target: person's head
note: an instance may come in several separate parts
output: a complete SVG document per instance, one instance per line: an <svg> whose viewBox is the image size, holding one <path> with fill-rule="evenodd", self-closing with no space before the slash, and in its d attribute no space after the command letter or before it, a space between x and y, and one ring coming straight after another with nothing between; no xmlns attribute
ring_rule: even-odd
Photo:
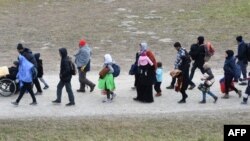
<svg viewBox="0 0 250 141"><path fill-rule="evenodd" d="M204 44L204 37L203 36L199 36L197 39L197 43L200 45Z"/></svg>
<svg viewBox="0 0 250 141"><path fill-rule="evenodd" d="M17 47L17 51L20 53L22 53L24 49L23 45L20 43L18 43Z"/></svg>
<svg viewBox="0 0 250 141"><path fill-rule="evenodd" d="M176 42L175 41L174 46L177 51L181 48L181 46L180 42Z"/></svg>
<svg viewBox="0 0 250 141"><path fill-rule="evenodd" d="M243 37L241 36L237 36L236 39L237 43L241 43L243 39Z"/></svg>
<svg viewBox="0 0 250 141"><path fill-rule="evenodd" d="M157 68L162 68L162 63L161 62L157 62Z"/></svg>
<svg viewBox="0 0 250 141"><path fill-rule="evenodd" d="M206 64L205 62L203 66L204 70L210 69L210 65L207 61Z"/></svg>
<svg viewBox="0 0 250 141"><path fill-rule="evenodd" d="M86 44L86 40L82 39L79 41L79 48L84 47Z"/></svg>
<svg viewBox="0 0 250 141"><path fill-rule="evenodd" d="M225 54L226 52L225 56L226 58L230 58L230 57L234 56L234 54L233 50L226 50Z"/></svg>
<svg viewBox="0 0 250 141"><path fill-rule="evenodd" d="M14 67L18 67L19 63L18 61L14 61L13 64Z"/></svg>
<svg viewBox="0 0 250 141"><path fill-rule="evenodd" d="M60 48L59 51L60 56L63 58L67 57L67 49L65 48Z"/></svg>
<svg viewBox="0 0 250 141"><path fill-rule="evenodd" d="M112 58L110 54L105 54L104 57L104 64L108 64L113 62Z"/></svg>
<svg viewBox="0 0 250 141"><path fill-rule="evenodd" d="M141 42L140 45L140 51L143 52L147 51L148 47L147 43L145 42Z"/></svg>

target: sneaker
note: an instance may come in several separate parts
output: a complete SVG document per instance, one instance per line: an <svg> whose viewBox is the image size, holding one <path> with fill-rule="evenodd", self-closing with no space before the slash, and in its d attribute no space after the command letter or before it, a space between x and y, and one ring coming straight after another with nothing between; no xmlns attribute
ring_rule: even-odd
<svg viewBox="0 0 250 141"><path fill-rule="evenodd" d="M243 101L241 103L242 105L246 105L248 103Z"/></svg>
<svg viewBox="0 0 250 141"><path fill-rule="evenodd" d="M196 86L197 85L192 85L187 89L191 90L195 88Z"/></svg>
<svg viewBox="0 0 250 141"><path fill-rule="evenodd" d="M74 106L76 104L72 102L69 103L65 105L68 106Z"/></svg>
<svg viewBox="0 0 250 141"><path fill-rule="evenodd" d="M18 106L18 103L16 102L12 102L10 103L16 106Z"/></svg>
<svg viewBox="0 0 250 141"><path fill-rule="evenodd" d="M101 102L106 103L111 103L112 101L113 100L106 98L108 99L105 99Z"/></svg>
<svg viewBox="0 0 250 141"><path fill-rule="evenodd" d="M174 86L170 85L171 86L166 87L166 89L174 89Z"/></svg>
<svg viewBox="0 0 250 141"><path fill-rule="evenodd" d="M113 93L112 92L111 97L112 95L111 100L114 100L116 96L116 95L117 94Z"/></svg>
<svg viewBox="0 0 250 141"><path fill-rule="evenodd" d="M177 102L180 104L186 103L186 100L183 100L183 99Z"/></svg>
<svg viewBox="0 0 250 141"><path fill-rule="evenodd" d="M61 103L61 101L55 100L51 102L57 104Z"/></svg>
<svg viewBox="0 0 250 141"><path fill-rule="evenodd" d="M42 95L42 92L36 92L35 95Z"/></svg>
<svg viewBox="0 0 250 141"><path fill-rule="evenodd" d="M161 93L154 94L156 95L154 96L158 97L162 95Z"/></svg>
<svg viewBox="0 0 250 141"><path fill-rule="evenodd" d="M90 88L90 92L93 92L96 85L95 84L91 87Z"/></svg>
<svg viewBox="0 0 250 141"><path fill-rule="evenodd" d="M49 86L47 84L43 89L45 90L49 88Z"/></svg>
<svg viewBox="0 0 250 141"><path fill-rule="evenodd" d="M218 99L218 97L215 97L214 99L214 103L216 103Z"/></svg>
<svg viewBox="0 0 250 141"><path fill-rule="evenodd" d="M200 104L205 104L207 102L203 100L198 103Z"/></svg>
<svg viewBox="0 0 250 141"><path fill-rule="evenodd" d="M31 105L37 105L37 102L33 102L31 103L29 104Z"/></svg>
<svg viewBox="0 0 250 141"><path fill-rule="evenodd" d="M85 90L78 89L77 92L80 92L85 93Z"/></svg>
<svg viewBox="0 0 250 141"><path fill-rule="evenodd" d="M224 99L229 99L229 95L227 94L226 94L220 98Z"/></svg>
<svg viewBox="0 0 250 141"><path fill-rule="evenodd" d="M242 95L242 91L240 89L238 92L238 93L240 99Z"/></svg>

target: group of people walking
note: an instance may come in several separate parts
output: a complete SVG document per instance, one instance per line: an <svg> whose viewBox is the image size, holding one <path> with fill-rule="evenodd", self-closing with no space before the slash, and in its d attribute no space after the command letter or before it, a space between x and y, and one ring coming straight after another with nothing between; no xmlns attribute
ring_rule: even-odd
<svg viewBox="0 0 250 141"><path fill-rule="evenodd" d="M175 91L180 92L182 97L177 103L185 103L188 96L186 92L187 88L191 90L197 86L192 81L196 69L199 68L203 76L201 79L202 83L197 88L202 91L202 100L199 102L202 104L206 103L206 94L210 95L214 100L215 104L219 98L209 90L214 82L214 76L211 68L208 62L214 51L210 43L206 43L203 36L199 36L197 39L197 43L192 44L189 52L182 46L180 42L175 42L173 45L177 52L174 69L171 73L172 81L170 85L166 89L175 89ZM130 74L135 76L135 81L133 89L136 89L137 96L133 100L145 103L154 102L153 89L154 88L156 92L155 96L158 97L162 95L161 85L163 78L162 62L157 62L154 53L148 48L148 44L145 42L139 43L139 50L136 54L136 59L130 70ZM68 54L66 48L59 48L59 54L61 58L60 67L60 80L57 86L57 92L56 99L52 102L56 104L61 103L62 90L65 85L69 99L69 103L65 106L70 106L75 105L74 95L72 90L71 83L72 75L75 75L77 69L79 76L79 81L80 85L77 92L82 93L86 92L86 87L90 87L90 92L94 91L96 84L88 80L86 76L91 67L91 60L92 50L83 38L79 43L79 49L75 56L74 64ZM30 93L33 101L30 105L36 105L37 103L33 89L33 84L37 87L37 94L42 94L41 87L38 78L43 82L45 86L44 89L50 88L49 87L42 77L43 73L42 65L42 60L40 59L40 54L33 54L30 49L24 48L22 44L18 44L17 49L19 53L18 60L18 69L17 78L20 83L20 93L16 101L11 103L17 106L26 91ZM249 78L247 78L247 65L248 61L247 56L247 44L243 41L242 36L238 36L236 39L238 43L238 53L234 58L234 52L231 50L225 50L224 76L225 94L222 98L229 98L229 90L232 89L241 97L242 95L241 91L236 88L232 84L233 81L241 81L241 85L247 85L246 81L248 80L248 85L242 103L246 105L248 97L250 94L250 89ZM104 54L104 60L103 67L99 74L98 87L107 97L102 101L105 103L111 103L116 95L114 91L116 87L115 80L117 68L110 54ZM237 69L239 66L242 74L243 74L243 79L236 75ZM192 62L191 72L189 75L189 70ZM238 61L236 64L236 57Z"/></svg>

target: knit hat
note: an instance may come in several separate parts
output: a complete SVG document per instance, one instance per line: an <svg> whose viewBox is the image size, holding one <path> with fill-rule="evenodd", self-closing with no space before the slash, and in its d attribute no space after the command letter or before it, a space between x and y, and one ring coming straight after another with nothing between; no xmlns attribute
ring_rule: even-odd
<svg viewBox="0 0 250 141"><path fill-rule="evenodd" d="M237 36L236 39L238 42L242 42L242 38L243 40L242 36Z"/></svg>
<svg viewBox="0 0 250 141"><path fill-rule="evenodd" d="M226 52L228 56L228 57L232 57L234 54L235 53L231 50L227 50Z"/></svg>
<svg viewBox="0 0 250 141"><path fill-rule="evenodd" d="M22 44L20 42L17 46L17 50L21 50L24 49Z"/></svg>
<svg viewBox="0 0 250 141"><path fill-rule="evenodd" d="M79 42L79 46L82 47L86 45L86 41L83 39L82 38Z"/></svg>

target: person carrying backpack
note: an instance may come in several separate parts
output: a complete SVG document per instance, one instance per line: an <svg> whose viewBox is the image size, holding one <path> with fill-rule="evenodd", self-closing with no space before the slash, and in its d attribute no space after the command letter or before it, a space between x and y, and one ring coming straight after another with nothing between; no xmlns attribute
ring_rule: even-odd
<svg viewBox="0 0 250 141"><path fill-rule="evenodd" d="M75 55L75 63L78 69L79 75L80 88L76 91L79 92L85 92L85 87L86 85L90 87L90 92L94 92L93 91L95 87L95 84L86 78L87 72L90 71L91 54L91 50L84 39L81 39L79 43L79 49L77 53Z"/></svg>
<svg viewBox="0 0 250 141"><path fill-rule="evenodd" d="M235 75L236 65L235 61L234 52L231 50L227 50L225 53L225 56L226 60L225 58L224 68L223 66L224 71L225 87L225 95L221 98L228 99L229 97L229 88L230 88L236 92L239 96L240 97L242 96L241 91L236 88L232 85L230 84L233 82L233 78L234 80L236 73Z"/></svg>
<svg viewBox="0 0 250 141"><path fill-rule="evenodd" d="M247 55L246 51L247 53L247 45L244 41L242 36L237 36L236 39L238 46L237 50L238 54L237 53L236 57L238 60L237 64L240 66L243 77L243 79L240 78L241 83L238 85L247 85L246 81L247 75L247 68L248 62Z"/></svg>
<svg viewBox="0 0 250 141"><path fill-rule="evenodd" d="M41 82L45 85L43 89L48 89L49 87L49 86L46 82L43 77L44 72L43 71L43 63L41 58L40 60L40 53L36 53L35 55L34 53L34 56L36 59L38 67L37 65L37 72L38 70L37 76Z"/></svg>
<svg viewBox="0 0 250 141"><path fill-rule="evenodd" d="M114 69L112 66L113 65L113 61L111 55L109 54L105 54L104 57L104 64L102 69L99 74L98 88L106 92L107 98L102 101L104 103L111 103L112 101L115 97L116 96L114 92L112 91L114 91L116 87L113 74L115 70Z"/></svg>
<svg viewBox="0 0 250 141"><path fill-rule="evenodd" d="M66 48L60 48L59 51L59 53L61 57L60 70L60 75L59 73L60 79L60 80L57 86L57 96L56 100L55 100L51 102L57 104L61 103L61 100L62 90L65 85L66 89L66 90L68 94L69 102L66 106L71 106L75 105L74 95L72 90L71 81L72 76L71 72L71 68L68 55L67 56L67 52Z"/></svg>

